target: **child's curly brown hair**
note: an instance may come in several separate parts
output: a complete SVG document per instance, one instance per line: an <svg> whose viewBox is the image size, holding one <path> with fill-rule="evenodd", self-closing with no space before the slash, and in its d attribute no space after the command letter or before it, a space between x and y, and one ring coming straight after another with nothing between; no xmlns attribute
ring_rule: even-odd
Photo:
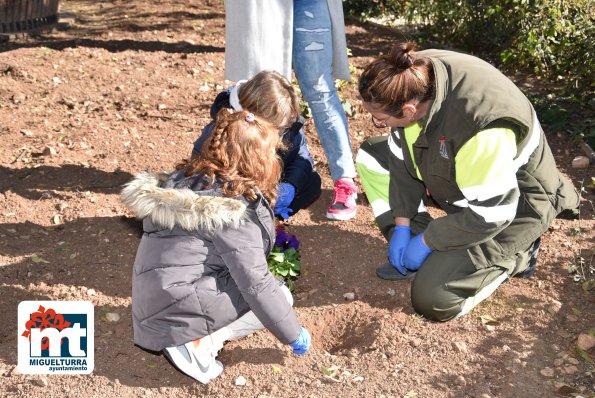
<svg viewBox="0 0 595 398"><path fill-rule="evenodd" d="M185 175L190 176L199 173L209 177L212 182L217 178L222 184L225 196L232 197L242 195L251 200L255 200L259 190L273 207L277 196L277 186L281 175L282 165L276 151L280 143L280 139L277 128L265 120L247 111L231 112L225 108L217 113L216 124L211 135L204 144L199 155L178 165L178 169L185 168Z"/></svg>

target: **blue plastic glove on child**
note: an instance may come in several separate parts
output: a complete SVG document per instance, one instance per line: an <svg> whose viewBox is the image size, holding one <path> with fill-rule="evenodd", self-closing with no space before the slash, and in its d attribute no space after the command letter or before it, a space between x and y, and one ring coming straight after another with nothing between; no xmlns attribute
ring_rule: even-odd
<svg viewBox="0 0 595 398"><path fill-rule="evenodd" d="M289 214L294 212L292 209L288 207L295 198L295 188L292 184L285 182L280 182L278 189L278 196L276 204L274 210L274 215L280 215L284 220L290 218Z"/></svg>
<svg viewBox="0 0 595 398"><path fill-rule="evenodd" d="M388 253L389 260L392 266L396 268L401 274L406 275L407 273L403 263L403 255L406 248L408 244L411 239L411 231L409 226L395 226L393 234L389 242Z"/></svg>
<svg viewBox="0 0 595 398"><path fill-rule="evenodd" d="M406 248L402 259L404 266L408 269L412 271L417 271L421 266L425 260L432 251L423 241L423 233L420 233L411 239Z"/></svg>
<svg viewBox="0 0 595 398"><path fill-rule="evenodd" d="M297 355L301 355L306 353L309 351L311 342L311 337L308 331L303 327L300 329L300 333L297 339L293 342L289 344L293 349L293 353Z"/></svg>

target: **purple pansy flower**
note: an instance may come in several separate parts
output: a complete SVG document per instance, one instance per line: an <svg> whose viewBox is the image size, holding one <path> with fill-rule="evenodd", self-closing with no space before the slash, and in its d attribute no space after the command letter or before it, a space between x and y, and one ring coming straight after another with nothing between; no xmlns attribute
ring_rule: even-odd
<svg viewBox="0 0 595 398"><path fill-rule="evenodd" d="M277 234L275 240L275 244L280 250L280 252L284 252L290 248L294 248L297 252L300 243L296 236L291 234L287 233L282 226L278 226L276 229Z"/></svg>

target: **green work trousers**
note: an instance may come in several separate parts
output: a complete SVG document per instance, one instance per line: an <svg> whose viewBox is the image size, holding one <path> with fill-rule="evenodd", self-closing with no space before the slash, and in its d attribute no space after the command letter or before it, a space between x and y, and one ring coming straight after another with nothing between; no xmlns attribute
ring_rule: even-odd
<svg viewBox="0 0 595 398"><path fill-rule="evenodd" d="M527 249L495 265L475 264L466 249L459 249L444 251L434 251L430 254L417 272L412 284L411 295L412 304L416 312L427 318L438 321L446 321L466 314L483 300L491 295L499 285L509 278L526 270L532 256L537 257L537 252L531 244ZM372 207L378 225L382 233L388 241L392 235L394 220L390 210L388 197L390 176L388 169L388 159L390 152L386 136L368 138L361 146L356 158L356 164L364 190ZM423 208L411 221L412 234L416 235L424 231L432 218Z"/></svg>

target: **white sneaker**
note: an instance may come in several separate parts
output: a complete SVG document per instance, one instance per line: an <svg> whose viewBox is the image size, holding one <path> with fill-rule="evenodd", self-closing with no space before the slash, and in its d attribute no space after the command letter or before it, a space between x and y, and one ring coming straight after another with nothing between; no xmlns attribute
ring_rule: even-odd
<svg viewBox="0 0 595 398"><path fill-rule="evenodd" d="M206 384L220 375L224 368L221 362L215 359L218 351L222 346L216 347L211 343L209 337L174 347L168 347L163 350L164 355L171 361L174 366L182 372L193 378L201 383Z"/></svg>

